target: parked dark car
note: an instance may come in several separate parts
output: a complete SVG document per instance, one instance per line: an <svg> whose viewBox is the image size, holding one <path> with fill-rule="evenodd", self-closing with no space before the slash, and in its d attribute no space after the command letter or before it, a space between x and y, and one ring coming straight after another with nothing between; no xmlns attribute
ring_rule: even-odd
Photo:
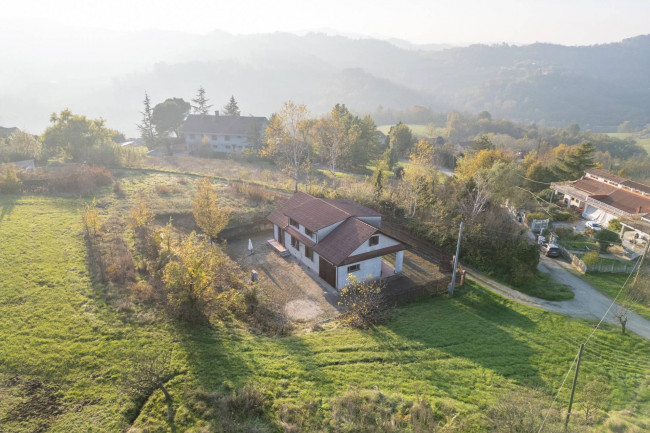
<svg viewBox="0 0 650 433"><path fill-rule="evenodd" d="M558 246L554 244L547 244L545 250L545 255L548 257L559 257L560 255L560 250Z"/></svg>

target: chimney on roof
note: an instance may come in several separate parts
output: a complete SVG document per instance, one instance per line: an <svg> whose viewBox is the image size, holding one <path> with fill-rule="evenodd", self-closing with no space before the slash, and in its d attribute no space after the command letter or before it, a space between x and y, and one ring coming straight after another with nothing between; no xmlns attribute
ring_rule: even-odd
<svg viewBox="0 0 650 433"><path fill-rule="evenodd" d="M637 213L641 213L642 208L640 205L637 209L636 213L639 214Z"/></svg>

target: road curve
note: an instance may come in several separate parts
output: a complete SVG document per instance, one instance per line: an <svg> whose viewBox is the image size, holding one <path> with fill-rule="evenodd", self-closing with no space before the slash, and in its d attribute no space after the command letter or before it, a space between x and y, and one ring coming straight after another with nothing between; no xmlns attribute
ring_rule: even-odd
<svg viewBox="0 0 650 433"><path fill-rule="evenodd" d="M575 294L574 299L562 301L549 301L524 294L486 277L472 270L468 270L468 277L472 280L505 297L526 305L536 307L582 319L599 321L607 311L604 322L620 327L616 314L620 306L617 302L612 305L612 299L595 289L591 285L568 270L570 265L561 261L548 258L540 255L539 271L547 274L556 281L569 287ZM628 312L628 319L626 329L650 341L650 321L632 312Z"/></svg>

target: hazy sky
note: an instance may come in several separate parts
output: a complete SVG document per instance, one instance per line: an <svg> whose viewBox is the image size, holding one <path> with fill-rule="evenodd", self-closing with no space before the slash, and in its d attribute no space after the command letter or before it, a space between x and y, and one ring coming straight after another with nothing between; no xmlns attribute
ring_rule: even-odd
<svg viewBox="0 0 650 433"><path fill-rule="evenodd" d="M320 1L298 0L58 0L1 0L0 26L27 27L36 33L53 31L70 26L128 30L159 29L203 33L218 29L237 34L262 33L278 31L297 33L312 30L334 30L342 33L406 39L416 43L448 43L455 44L508 42L515 43L551 42L572 45L582 45L618 41L627 37L650 33L650 0L447 0L443 1L429 0L334 0Z"/></svg>

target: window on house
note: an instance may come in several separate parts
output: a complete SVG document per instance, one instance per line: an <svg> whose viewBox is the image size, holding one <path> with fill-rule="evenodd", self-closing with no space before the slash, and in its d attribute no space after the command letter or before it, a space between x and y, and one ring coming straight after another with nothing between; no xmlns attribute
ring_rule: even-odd
<svg viewBox="0 0 650 433"><path fill-rule="evenodd" d="M216 134L212 134L211 137L211 139L216 141L217 140L217 136Z"/></svg>
<svg viewBox="0 0 650 433"><path fill-rule="evenodd" d="M374 246L379 244L379 236L377 235L373 235L369 240L369 246Z"/></svg>
<svg viewBox="0 0 650 433"><path fill-rule="evenodd" d="M360 264L356 264L354 265L348 266L347 271L349 273L355 272L360 270Z"/></svg>
<svg viewBox="0 0 650 433"><path fill-rule="evenodd" d="M295 220L290 218L289 223L292 226L296 228L299 228L299 223Z"/></svg>
<svg viewBox="0 0 650 433"><path fill-rule="evenodd" d="M292 236L291 239L291 243L292 247L298 250L299 250L300 243L299 243L298 239Z"/></svg>
<svg viewBox="0 0 650 433"><path fill-rule="evenodd" d="M230 136L229 135L225 135L225 141L230 141Z"/></svg>
<svg viewBox="0 0 650 433"><path fill-rule="evenodd" d="M226 150L227 149L230 149L230 145L225 145Z"/></svg>
<svg viewBox="0 0 650 433"><path fill-rule="evenodd" d="M313 260L313 249L310 247L305 246L305 257L309 259L309 260Z"/></svg>
<svg viewBox="0 0 650 433"><path fill-rule="evenodd" d="M313 237L314 233L310 230L306 228L305 229L305 234L310 237Z"/></svg>

